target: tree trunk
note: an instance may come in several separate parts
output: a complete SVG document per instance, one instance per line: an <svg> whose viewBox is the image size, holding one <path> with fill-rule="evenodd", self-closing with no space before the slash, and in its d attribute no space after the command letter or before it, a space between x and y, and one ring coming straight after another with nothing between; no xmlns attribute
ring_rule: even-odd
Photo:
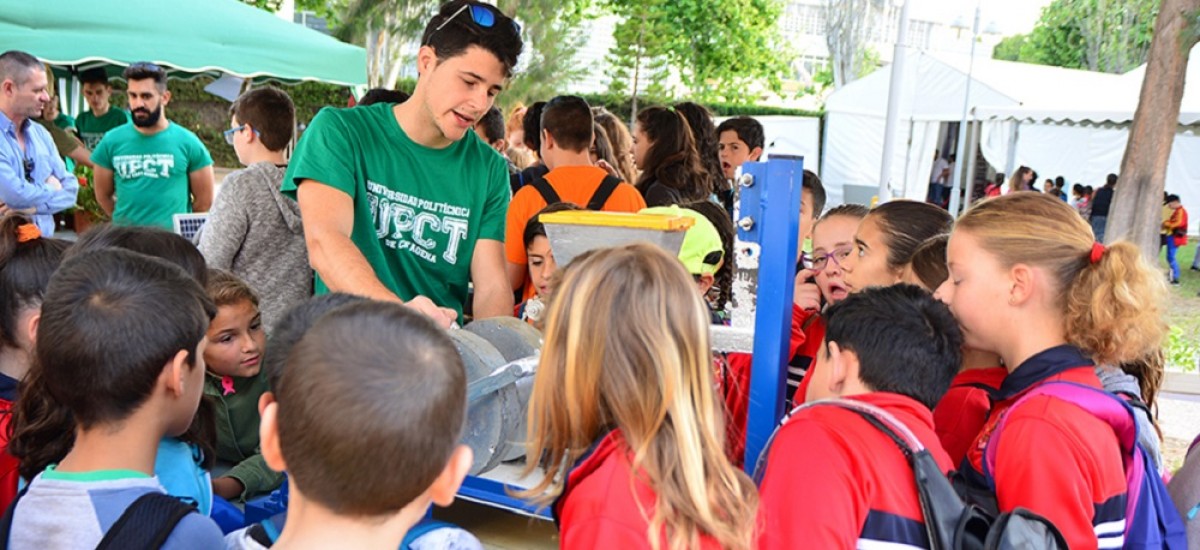
<svg viewBox="0 0 1200 550"><path fill-rule="evenodd" d="M1129 138L1120 169L1120 177L1110 211L1105 238L1110 243L1119 239L1128 239L1138 245L1149 259L1157 258L1162 201L1167 165L1177 128L1190 50L1197 42L1198 37L1190 22L1200 8L1200 0L1163 0L1155 25L1138 106L1129 130Z"/></svg>

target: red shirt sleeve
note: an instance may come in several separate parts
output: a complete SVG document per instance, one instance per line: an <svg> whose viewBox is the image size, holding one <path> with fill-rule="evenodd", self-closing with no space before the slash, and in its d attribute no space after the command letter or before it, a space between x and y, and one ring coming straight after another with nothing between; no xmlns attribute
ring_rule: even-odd
<svg viewBox="0 0 1200 550"><path fill-rule="evenodd" d="M861 482L857 480L848 447L844 441L821 424L801 418L792 418L776 438L770 451L766 472L761 487L761 508L767 524L762 536L760 549L820 548L825 549L850 549L855 547L869 510L869 500Z"/></svg>

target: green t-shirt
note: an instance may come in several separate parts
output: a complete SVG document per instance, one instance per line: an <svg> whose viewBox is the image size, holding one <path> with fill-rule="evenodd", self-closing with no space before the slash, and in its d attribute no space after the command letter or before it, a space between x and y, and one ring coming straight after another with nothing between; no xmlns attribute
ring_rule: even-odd
<svg viewBox="0 0 1200 550"><path fill-rule="evenodd" d="M506 163L500 155L471 132L445 149L431 149L413 142L400 127L388 103L344 109L324 108L314 119L295 148L282 190L293 198L299 181L309 178L350 194L355 207L351 239L373 268L378 279L404 301L423 294L437 304L461 312L467 297L471 261L478 238L503 242L510 193ZM329 291L318 275L316 289L318 294Z"/></svg>
<svg viewBox="0 0 1200 550"><path fill-rule="evenodd" d="M129 115L124 110L113 107L103 117L97 117L90 111L86 111L80 114L76 120L75 125L84 144L88 149L94 151L106 133L129 122Z"/></svg>
<svg viewBox="0 0 1200 550"><path fill-rule="evenodd" d="M107 133L94 150L91 159L97 165L114 171L115 209L113 216L113 224L157 226L169 230L173 229L173 214L191 212L191 196L188 176L192 172L212 164L211 156L203 144L193 132L171 122L166 129L149 136L144 135L129 123Z"/></svg>
<svg viewBox="0 0 1200 550"><path fill-rule="evenodd" d="M71 116L61 112L54 120L54 124L61 129L69 131L75 130L75 119Z"/></svg>

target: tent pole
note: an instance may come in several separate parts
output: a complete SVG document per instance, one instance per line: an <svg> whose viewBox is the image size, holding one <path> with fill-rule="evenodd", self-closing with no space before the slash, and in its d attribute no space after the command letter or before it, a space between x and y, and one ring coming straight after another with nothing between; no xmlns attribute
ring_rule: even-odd
<svg viewBox="0 0 1200 550"><path fill-rule="evenodd" d="M889 86L886 121L878 191L878 203L887 202L891 197L890 187L891 171L899 113L899 100L903 85L904 68L907 50L907 35L909 23L909 7L912 0L905 0L901 10L899 27L894 49Z"/></svg>
<svg viewBox="0 0 1200 550"><path fill-rule="evenodd" d="M960 188L962 189L962 177L966 166L972 163L966 162L967 156L966 147L969 140L968 133L968 119L971 87L973 78L973 68L978 37L981 13L979 1L976 4L971 40L971 45L962 116L958 130L957 149L949 206L949 211L952 215L957 217L961 204Z"/></svg>

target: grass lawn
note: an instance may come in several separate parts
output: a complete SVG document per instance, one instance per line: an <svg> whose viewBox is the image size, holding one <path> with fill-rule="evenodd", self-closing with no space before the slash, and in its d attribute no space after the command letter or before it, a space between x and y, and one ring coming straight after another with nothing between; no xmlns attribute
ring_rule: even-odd
<svg viewBox="0 0 1200 550"><path fill-rule="evenodd" d="M1200 357L1200 293L1200 272L1189 270L1196 252L1196 238L1192 237L1191 242L1177 252L1177 260L1181 269L1180 285L1171 285L1170 290L1170 302L1168 306L1167 322L1171 327L1171 334L1167 348L1169 368L1190 371L1195 371ZM1165 247L1160 254L1160 265L1166 272Z"/></svg>

